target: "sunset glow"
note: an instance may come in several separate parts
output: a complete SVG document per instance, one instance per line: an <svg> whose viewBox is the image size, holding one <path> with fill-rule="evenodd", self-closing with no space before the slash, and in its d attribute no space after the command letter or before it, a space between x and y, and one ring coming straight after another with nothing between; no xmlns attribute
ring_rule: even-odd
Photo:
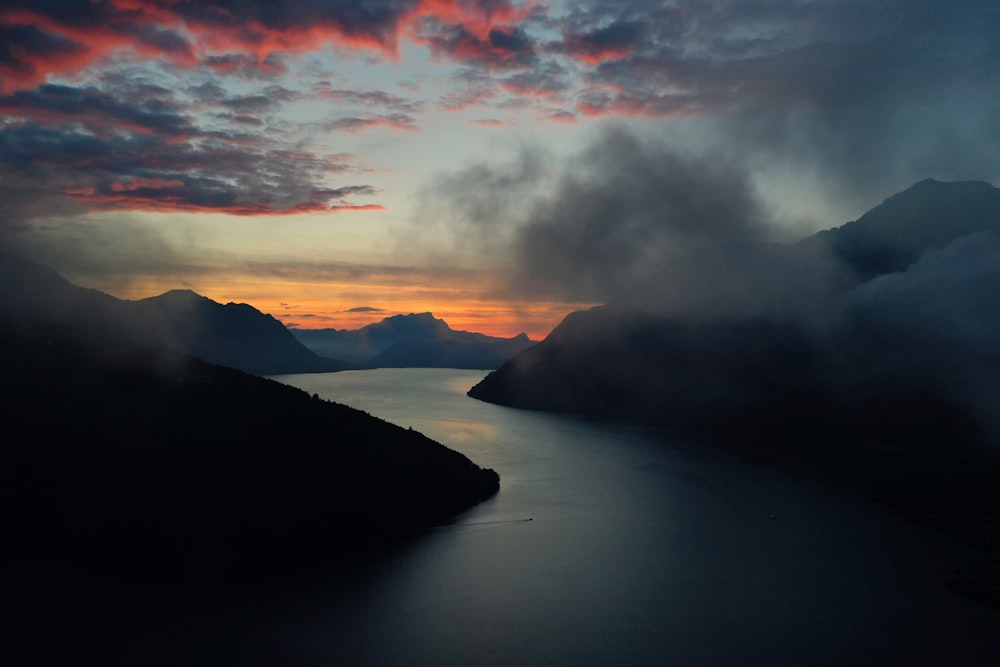
<svg viewBox="0 0 1000 667"><path fill-rule="evenodd" d="M36 3L13 0L0 13L0 249L33 257L80 283L131 299L184 287L218 300L247 302L294 327L354 328L392 314L430 311L456 328L507 336L523 332L540 339L571 310L603 302L631 281L647 279L697 217L734 193L753 195L742 224L766 221L774 238L790 239L851 219L889 193L924 177L996 179L1000 175L995 86L995 14L930 4L911 18L870 3L786 3L745 11L726 4L657 2L580 3L458 0L403 0L381 3L176 2L165 0ZM707 207L678 204L689 193L706 199ZM961 49L941 42L961 35Z"/></svg>

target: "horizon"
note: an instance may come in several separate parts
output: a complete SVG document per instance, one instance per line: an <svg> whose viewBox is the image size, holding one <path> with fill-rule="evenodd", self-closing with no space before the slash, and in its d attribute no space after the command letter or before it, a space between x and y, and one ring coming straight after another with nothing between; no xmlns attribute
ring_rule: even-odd
<svg viewBox="0 0 1000 667"><path fill-rule="evenodd" d="M923 179L1000 181L1000 124L995 93L1000 17L992 3L910 2L903 9L862 2L800 4L787 0L756 8L698 3L681 6L646 0L615 3L401 1L374 9L349 4L297 6L242 3L237 17L220 3L87 3L73 8L15 0L0 18L0 247L45 263L74 283L129 300L186 288L219 302L248 303L291 327L356 329L396 313L432 312L456 329L509 338L522 332L539 341L570 312L594 306L655 271L675 253L711 240L791 240L856 219L886 198Z"/></svg>

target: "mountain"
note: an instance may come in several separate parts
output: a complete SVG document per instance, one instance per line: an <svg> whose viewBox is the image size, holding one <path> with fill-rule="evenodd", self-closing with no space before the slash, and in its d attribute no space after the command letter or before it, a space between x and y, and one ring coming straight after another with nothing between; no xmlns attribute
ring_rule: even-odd
<svg viewBox="0 0 1000 667"><path fill-rule="evenodd" d="M866 278L904 270L929 248L940 247L957 238L974 232L989 230L1000 232L1000 190L985 182L971 181L949 183L927 179L887 199L855 221L819 233L803 241L800 245L816 245L829 247L836 256Z"/></svg>
<svg viewBox="0 0 1000 667"><path fill-rule="evenodd" d="M0 314L16 317L40 332L47 329L52 333L68 328L98 341L110 337L124 337L136 343L168 348L178 353L192 355L211 363L237 368L249 373L264 375L288 373L339 371L353 366L342 361L320 357L297 341L280 322L246 304L220 304L188 290L175 290L156 297L135 301L120 300L103 293L73 285L47 267L9 256L0 258Z"/></svg>
<svg viewBox="0 0 1000 667"><path fill-rule="evenodd" d="M259 375L340 371L354 366L342 361L319 356L300 343L278 320L246 304L227 303L223 305L188 290L174 290L161 295L125 304L123 309L132 329L144 337L151 337L180 351L216 364L233 367Z"/></svg>
<svg viewBox="0 0 1000 667"><path fill-rule="evenodd" d="M484 334L452 330L444 320L438 319L429 313L425 313L393 316L356 330L322 329L318 330L292 329L292 335L317 354L338 358L365 367L432 367L482 369L495 369L507 359L534 344L524 333L511 338L491 337Z"/></svg>
<svg viewBox="0 0 1000 667"><path fill-rule="evenodd" d="M496 493L498 475L420 434L281 384L180 353L156 339L139 341L112 317L121 307L134 314L133 306L94 291L75 288L44 267L2 257L0 264L0 358L4 372L1 408L8 426L0 475L7 562L30 598L57 572L91 572L114 580L208 584L217 580L257 582L306 569L362 559L368 551L404 539ZM152 302L156 308L200 306L216 309L193 294L173 294ZM259 322L256 311L237 309L240 315ZM49 311L35 301L47 295Z"/></svg>
<svg viewBox="0 0 1000 667"><path fill-rule="evenodd" d="M677 259L662 272L602 306L570 314L545 340L513 357L469 391L469 396L505 405L651 423L679 431L690 437L798 468L804 466L846 479L907 513L993 549L1000 547L1000 500L995 491L1000 480L1000 355L995 332L1000 331L1000 191L986 183L923 181L892 197L857 220L789 245L764 244L703 248ZM999 565L994 563L974 587L977 595L1000 605Z"/></svg>
<svg viewBox="0 0 1000 667"><path fill-rule="evenodd" d="M845 424L844 404L900 392L937 394L957 411L976 412L957 393L964 355L990 347L989 340L970 339L990 329L1000 303L1000 295L990 273L1000 260L991 253L1000 246L1000 190L979 182L942 183L928 179L892 197L857 220L789 245L769 244L729 246L698 250L603 306L570 314L545 340L509 360L469 392L474 397L520 407L720 427L718 414L758 419L783 401L816 403L773 425L779 429L827 415L826 421Z"/></svg>

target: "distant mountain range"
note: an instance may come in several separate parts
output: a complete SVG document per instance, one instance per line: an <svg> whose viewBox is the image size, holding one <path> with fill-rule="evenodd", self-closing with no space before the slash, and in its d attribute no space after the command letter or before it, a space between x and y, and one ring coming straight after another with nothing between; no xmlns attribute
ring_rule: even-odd
<svg viewBox="0 0 1000 667"><path fill-rule="evenodd" d="M469 391L470 396L504 405L653 423L784 464L808 463L849 479L906 512L996 548L1000 546L1000 497L995 492L1000 479L1000 280L1000 190L981 182L944 183L927 179L890 198L857 220L791 244L751 244L703 248L674 260L663 272L598 308L572 313L543 341L513 357ZM1000 566L996 565L975 584L976 594L1000 606Z"/></svg>
<svg viewBox="0 0 1000 667"><path fill-rule="evenodd" d="M397 315L355 330L319 329L315 330L291 329L292 334L303 344L317 354L338 359L363 367L434 367L476 369L494 369L500 366L504 361L534 344L524 333L511 338L494 337L478 333L452 330L446 322L428 313Z"/></svg>
<svg viewBox="0 0 1000 667"><path fill-rule="evenodd" d="M323 358L299 343L279 321L246 304L221 304L188 290L174 290L158 296L136 301L121 300L98 291L74 286L47 267L14 257L2 256L0 262L0 315L37 335L54 335L68 328L100 345L103 340L126 339L136 344L166 349L258 375L336 371L354 367L339 360Z"/></svg>

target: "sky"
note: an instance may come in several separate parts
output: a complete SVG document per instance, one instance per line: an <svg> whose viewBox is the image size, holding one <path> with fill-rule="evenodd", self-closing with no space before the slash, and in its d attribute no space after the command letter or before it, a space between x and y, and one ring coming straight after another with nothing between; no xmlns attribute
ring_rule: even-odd
<svg viewBox="0 0 1000 667"><path fill-rule="evenodd" d="M760 0L738 1L511 2L507 0L312 0L281 4L263 0L5 0L0 6L0 248L47 263L73 282L131 300L185 287L220 302L246 302L296 328L354 328L399 313L431 311L457 329L541 338L570 311L602 302L654 272L687 244L752 236L789 241L844 223L923 178L1000 182L1000 4L983 1Z"/></svg>

